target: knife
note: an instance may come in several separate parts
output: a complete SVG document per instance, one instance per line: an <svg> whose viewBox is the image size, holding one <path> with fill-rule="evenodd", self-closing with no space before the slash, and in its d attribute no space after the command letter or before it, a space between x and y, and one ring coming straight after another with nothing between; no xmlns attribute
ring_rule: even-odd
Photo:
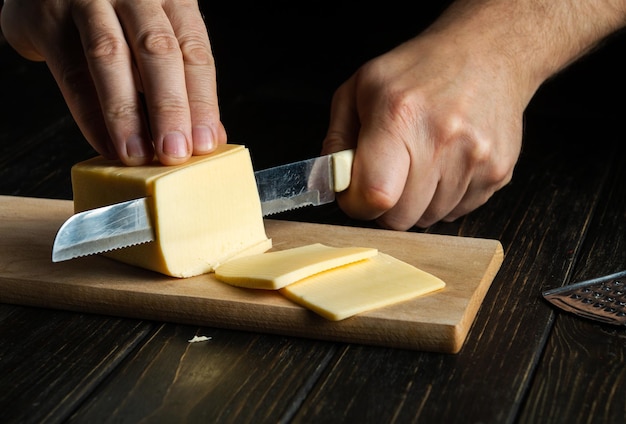
<svg viewBox="0 0 626 424"><path fill-rule="evenodd" d="M331 154L278 166L254 172L264 217L270 215L302 207L323 205L335 201L335 194L349 188L354 150L350 149ZM78 213L69 218L59 229L55 238L52 251L52 262L58 262L131 246L156 240L150 221L147 198L139 198Z"/></svg>

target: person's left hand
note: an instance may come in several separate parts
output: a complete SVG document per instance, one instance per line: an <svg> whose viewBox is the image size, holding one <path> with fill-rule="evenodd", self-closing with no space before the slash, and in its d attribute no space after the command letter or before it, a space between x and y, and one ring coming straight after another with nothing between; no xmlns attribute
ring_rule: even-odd
<svg viewBox="0 0 626 424"><path fill-rule="evenodd" d="M29 59L46 62L58 85L74 118L87 140L97 152L110 158L117 157L127 165L139 165L152 162L155 155L165 165L183 164L193 154L207 154L226 141L226 133L220 120L216 84L216 72L208 34L196 0L6 0L2 12L2 29L7 40L20 54Z"/></svg>

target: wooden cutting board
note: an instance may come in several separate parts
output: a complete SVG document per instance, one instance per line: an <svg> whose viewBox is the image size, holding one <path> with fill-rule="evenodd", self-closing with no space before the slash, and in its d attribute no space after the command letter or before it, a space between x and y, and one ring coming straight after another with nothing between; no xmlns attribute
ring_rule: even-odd
<svg viewBox="0 0 626 424"><path fill-rule="evenodd" d="M447 285L443 290L412 300L358 315L339 322L329 321L291 302L278 293L232 287L216 280L211 274L185 279L178 279L122 264L100 256L92 256L59 263L51 263L51 248L58 228L73 212L72 201L0 196L0 302L118 316L278 334L336 341L450 353L457 353L461 348L482 301L503 260L503 250L499 241L494 240L391 231L272 220L266 220L266 229L274 244L274 249L283 249L318 242L333 246L354 246L373 247L433 274L445 281Z"/></svg>

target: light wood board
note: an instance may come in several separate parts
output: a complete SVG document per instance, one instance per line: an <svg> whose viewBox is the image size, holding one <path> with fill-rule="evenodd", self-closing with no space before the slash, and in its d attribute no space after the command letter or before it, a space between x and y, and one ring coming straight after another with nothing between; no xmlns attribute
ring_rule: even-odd
<svg viewBox="0 0 626 424"><path fill-rule="evenodd" d="M274 249L283 249L317 242L335 246L354 246L373 247L433 274L447 282L445 289L416 299L365 313L337 322L329 321L273 292L236 288L219 282L210 274L184 279L176 279L116 262L100 256L91 256L58 263L51 262L51 248L58 228L73 212L72 201L0 196L0 302L5 303L205 326L209 326L353 343L449 353L456 353L461 349L482 301L503 260L504 252L498 240L470 238L273 220L266 220L266 229L274 244Z"/></svg>

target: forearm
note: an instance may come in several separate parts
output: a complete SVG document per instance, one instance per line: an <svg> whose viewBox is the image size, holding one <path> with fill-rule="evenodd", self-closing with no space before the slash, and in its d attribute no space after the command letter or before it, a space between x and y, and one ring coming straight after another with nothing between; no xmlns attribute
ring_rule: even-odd
<svg viewBox="0 0 626 424"><path fill-rule="evenodd" d="M452 35L455 43L464 43L482 56L503 58L512 73L523 83L527 84L529 92L533 92L546 80L591 50L607 36L626 25L626 0L457 0L427 32Z"/></svg>

